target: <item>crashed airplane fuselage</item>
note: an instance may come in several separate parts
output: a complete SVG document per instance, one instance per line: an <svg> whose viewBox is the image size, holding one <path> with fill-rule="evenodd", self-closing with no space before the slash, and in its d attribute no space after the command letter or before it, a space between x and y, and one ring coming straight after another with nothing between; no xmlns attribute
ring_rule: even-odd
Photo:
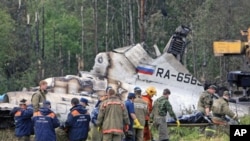
<svg viewBox="0 0 250 141"><path fill-rule="evenodd" d="M138 44L131 46L115 49L113 51L100 53L96 57L94 66L90 72L81 72L77 75L69 75L62 77L55 77L44 79L48 82L49 92L46 97L52 104L52 109L59 117L63 123L66 119L71 107L70 100L74 97L80 98L83 97L88 99L90 103L88 109L91 111L98 99L98 95L105 93L106 86L112 86L124 101L126 99L128 92L133 92L133 88L136 86L140 87L144 91L149 86L154 86L157 90L157 96L153 97L154 100L161 96L164 88L169 88L171 91L170 101L174 110L177 115L183 115L195 111L200 93L204 90L203 86L180 62L175 55L166 51L171 44L172 36L162 54L155 45L154 47L155 57L153 58L145 48L143 44ZM14 106L18 106L19 101L24 98L30 101L34 91L17 91L15 92L9 92L2 96L2 103L0 103L0 112L11 110ZM249 106L236 105L232 104L231 108L236 109L240 116L248 114Z"/></svg>

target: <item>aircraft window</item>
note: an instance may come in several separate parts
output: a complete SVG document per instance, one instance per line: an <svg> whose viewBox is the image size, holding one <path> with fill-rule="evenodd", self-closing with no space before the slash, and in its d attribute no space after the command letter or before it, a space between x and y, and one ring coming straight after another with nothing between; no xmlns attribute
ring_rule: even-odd
<svg viewBox="0 0 250 141"><path fill-rule="evenodd" d="M56 113L63 114L67 114L67 105L64 103L57 103L56 106Z"/></svg>

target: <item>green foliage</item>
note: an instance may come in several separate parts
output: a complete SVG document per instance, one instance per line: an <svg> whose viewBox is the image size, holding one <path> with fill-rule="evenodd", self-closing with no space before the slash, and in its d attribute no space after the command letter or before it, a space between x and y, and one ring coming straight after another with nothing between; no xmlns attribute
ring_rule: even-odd
<svg viewBox="0 0 250 141"><path fill-rule="evenodd" d="M249 125L250 123L250 115L246 115L240 118L240 124L243 125Z"/></svg>
<svg viewBox="0 0 250 141"><path fill-rule="evenodd" d="M41 79L48 77L77 73L77 56L83 58L85 71L92 69L96 52L96 46L99 53L106 50L106 36L107 40L108 51L116 48L130 45L130 32L129 5L128 1L120 0L109 0L108 10L108 15L106 15L107 5L106 0L100 1L78 0L35 0L21 0L21 6L17 0L2 0L0 6L0 14L1 18L0 25L0 64L1 68L0 72L1 92L9 90L17 90L22 89L24 83L31 84L36 83ZM188 46L184 58L184 63L194 76L206 80L214 80L217 78L225 82L226 78L226 73L231 70L238 70L242 68L242 58L238 57L214 57L213 50L213 41L225 39L241 39L240 30L244 30L248 28L250 21L248 17L250 13L249 7L250 3L246 0L223 0L219 1L215 0L161 0L157 1L145 1L145 12L144 16L145 22L145 43L151 48L155 43L162 51L168 41L169 37L173 34L176 27L182 24L189 26L192 30L188 37L191 42ZM139 13L140 1L132 1L131 5L132 9L132 21L135 43L140 42L140 28ZM30 24L26 25L27 13L30 17ZM95 29L95 20L97 20L97 29ZM93 18L96 11L97 19ZM36 16L35 12L39 21L35 22ZM106 24L107 26L108 33L106 35ZM95 7L95 1L97 2L97 7ZM41 62L39 67L38 59ZM167 15L164 15L164 9ZM24 77L28 77L27 81ZM44 52L44 59L42 55Z"/></svg>
<svg viewBox="0 0 250 141"><path fill-rule="evenodd" d="M0 85L0 93L2 93L6 92L7 88L6 85L7 79L5 75L5 71L4 69L7 64L6 65L7 60L11 57L14 50L13 49L11 40L8 39L12 38L12 36L11 32L13 31L14 27L14 23L10 16L6 10L5 8L1 8L0 9L0 18L1 16L0 25L0 48L1 46L0 55ZM0 6L1 7L1 3Z"/></svg>
<svg viewBox="0 0 250 141"><path fill-rule="evenodd" d="M178 128L174 127L170 127L169 130L170 130L169 135L170 133L170 140L173 141L208 141L212 140L217 141L215 140L222 141L228 141L229 139L229 137L227 135L223 134L217 134L215 137L211 138L206 138L204 134L200 134L199 129L199 127L180 127Z"/></svg>
<svg viewBox="0 0 250 141"><path fill-rule="evenodd" d="M228 141L229 139L229 138L226 134L220 133L222 134L218 134L214 137L212 138L208 138L204 135L206 134L201 134L199 130L201 129L198 127L169 127L168 130L169 136L171 141L212 141L210 140L217 141ZM154 139L158 140L158 131L154 128L152 128L151 131L153 135Z"/></svg>

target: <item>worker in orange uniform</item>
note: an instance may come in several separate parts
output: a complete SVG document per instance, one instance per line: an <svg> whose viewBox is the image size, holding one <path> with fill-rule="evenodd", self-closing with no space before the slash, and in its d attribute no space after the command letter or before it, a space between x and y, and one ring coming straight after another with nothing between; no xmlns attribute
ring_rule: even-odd
<svg viewBox="0 0 250 141"><path fill-rule="evenodd" d="M145 118L144 136L144 141L152 140L151 139L151 133L149 127L150 113L152 112L153 106L153 101L152 97L155 95L156 95L157 92L155 87L151 86L150 86L146 89L145 93L142 94L142 98L146 103L147 101L148 107L148 109L149 111L146 117Z"/></svg>

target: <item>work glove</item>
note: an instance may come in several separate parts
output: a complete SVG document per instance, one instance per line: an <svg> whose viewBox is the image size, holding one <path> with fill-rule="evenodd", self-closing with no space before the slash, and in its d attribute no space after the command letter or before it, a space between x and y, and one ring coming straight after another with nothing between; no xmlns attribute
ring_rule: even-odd
<svg viewBox="0 0 250 141"><path fill-rule="evenodd" d="M238 124L239 126L240 124L240 119L237 119L236 121Z"/></svg>
<svg viewBox="0 0 250 141"><path fill-rule="evenodd" d="M178 120L176 120L177 127L180 127L180 121Z"/></svg>
<svg viewBox="0 0 250 141"><path fill-rule="evenodd" d="M126 133L129 129L129 125L127 124L125 125L124 126L124 130Z"/></svg>
<svg viewBox="0 0 250 141"><path fill-rule="evenodd" d="M136 120L135 118L133 128L140 129L144 129L144 128L140 123L137 118Z"/></svg>
<svg viewBox="0 0 250 141"><path fill-rule="evenodd" d="M102 129L101 128L101 127L98 126L97 129L100 133Z"/></svg>

